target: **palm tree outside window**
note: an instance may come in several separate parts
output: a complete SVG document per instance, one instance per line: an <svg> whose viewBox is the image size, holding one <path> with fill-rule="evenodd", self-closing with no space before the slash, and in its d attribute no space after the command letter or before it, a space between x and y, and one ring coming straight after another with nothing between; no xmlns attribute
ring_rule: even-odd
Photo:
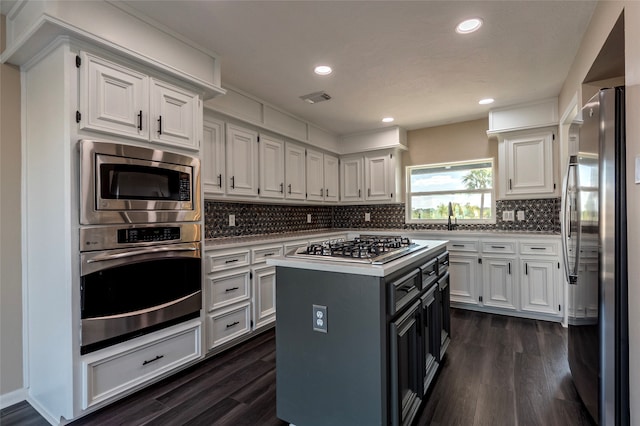
<svg viewBox="0 0 640 426"><path fill-rule="evenodd" d="M406 167L407 183L407 222L420 223L437 223L446 222L448 218L448 204L452 202L453 214L458 223L495 223L495 208L493 176L493 159L481 159L472 161L413 166Z"/></svg>

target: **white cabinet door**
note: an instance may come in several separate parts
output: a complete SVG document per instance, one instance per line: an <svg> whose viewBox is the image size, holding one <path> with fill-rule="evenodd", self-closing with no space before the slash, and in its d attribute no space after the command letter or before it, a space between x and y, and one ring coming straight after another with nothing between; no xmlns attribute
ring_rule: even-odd
<svg viewBox="0 0 640 426"><path fill-rule="evenodd" d="M139 139L149 139L149 79L146 75L90 54L83 51L81 55L82 65L80 75L80 109L82 116L79 128L118 134Z"/></svg>
<svg viewBox="0 0 640 426"><path fill-rule="evenodd" d="M226 184L226 188L227 194L233 195L254 196L258 196L258 145L257 140L258 136L257 132L227 123L226 130L227 175Z"/></svg>
<svg viewBox="0 0 640 426"><path fill-rule="evenodd" d="M344 158L340 159L340 197L341 201L360 201L364 199L362 194L363 182L363 157L359 156L358 157Z"/></svg>
<svg viewBox="0 0 640 426"><path fill-rule="evenodd" d="M476 305L478 304L478 298L477 291L478 285L477 281L478 273L478 256L462 256L450 254L450 262L449 266L450 280L450 298L451 302Z"/></svg>
<svg viewBox="0 0 640 426"><path fill-rule="evenodd" d="M279 139L262 134L260 137L260 196L267 198L276 198L280 199L284 198L284 141Z"/></svg>
<svg viewBox="0 0 640 426"><path fill-rule="evenodd" d="M199 122L198 118L201 114L201 106L198 95L189 91L155 79L151 79L151 110L150 114L151 126L150 138L152 142L157 142L189 149L199 150L198 126Z"/></svg>
<svg viewBox="0 0 640 426"><path fill-rule="evenodd" d="M306 172L305 167L306 163L305 154L305 148L298 145L287 142L285 149L285 197L288 199L299 199L304 200L306 197Z"/></svg>
<svg viewBox="0 0 640 426"><path fill-rule="evenodd" d="M260 328L275 321L276 317L276 282L275 267L271 266L253 269L253 315L254 329Z"/></svg>
<svg viewBox="0 0 640 426"><path fill-rule="evenodd" d="M542 132L528 132L510 136L505 136L501 147L504 151L504 159L500 166L505 163L506 176L503 182L505 196L537 195L553 195L556 191L554 178L553 155L553 132L549 131Z"/></svg>
<svg viewBox="0 0 640 426"><path fill-rule="evenodd" d="M558 297L557 292L557 261L553 260L531 259L522 259L520 267L521 296L522 310L531 312L553 314L557 315L561 312L556 301Z"/></svg>
<svg viewBox="0 0 640 426"><path fill-rule="evenodd" d="M516 295L517 291L513 283L518 281L514 280L515 272L515 258L499 259L495 258L483 257L482 261L483 277L483 305L486 306L512 310L517 310L516 302L517 298Z"/></svg>
<svg viewBox="0 0 640 426"><path fill-rule="evenodd" d="M307 149L306 156L306 185L307 199L310 200L322 201L324 198L324 159L322 153L313 150Z"/></svg>
<svg viewBox="0 0 640 426"><path fill-rule="evenodd" d="M337 202L339 198L339 162L338 158L324 153L324 201Z"/></svg>
<svg viewBox="0 0 640 426"><path fill-rule="evenodd" d="M365 185L366 189L365 200L391 200L392 195L391 184L391 156L388 154L385 155L365 156Z"/></svg>
<svg viewBox="0 0 640 426"><path fill-rule="evenodd" d="M203 124L202 169L201 168L202 180L205 194L224 194L226 188L223 184L225 177L225 148L224 125L222 121L211 119L205 119Z"/></svg>

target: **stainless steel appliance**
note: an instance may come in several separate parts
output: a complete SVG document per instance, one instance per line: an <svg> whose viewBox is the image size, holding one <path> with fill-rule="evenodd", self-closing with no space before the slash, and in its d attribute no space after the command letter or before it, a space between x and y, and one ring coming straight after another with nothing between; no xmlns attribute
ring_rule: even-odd
<svg viewBox="0 0 640 426"><path fill-rule="evenodd" d="M569 334L568 350L570 367L575 385L585 405L595 420L601 425L629 425L629 420L627 256L625 161L625 132L624 87L600 90L582 109L583 123L580 129L578 154L571 158L563 189L563 210L562 233L567 279L570 285Z"/></svg>
<svg viewBox="0 0 640 426"><path fill-rule="evenodd" d="M193 222L201 219L200 192L200 162L198 158L152 149L116 143L84 140L79 142L80 152L80 201L81 205L80 223L84 225L131 223Z"/></svg>
<svg viewBox="0 0 640 426"><path fill-rule="evenodd" d="M201 306L201 274L200 225L196 223L173 223L167 224L106 226L82 228L80 232L81 256L81 353L84 354L200 315Z"/></svg>
<svg viewBox="0 0 640 426"><path fill-rule="evenodd" d="M378 265L392 261L414 252L428 248L424 242L412 242L409 238L398 236L385 236L361 235L351 240L332 240L320 243L310 244L306 247L301 247L286 256L322 260L328 260L340 262L349 262L366 263Z"/></svg>

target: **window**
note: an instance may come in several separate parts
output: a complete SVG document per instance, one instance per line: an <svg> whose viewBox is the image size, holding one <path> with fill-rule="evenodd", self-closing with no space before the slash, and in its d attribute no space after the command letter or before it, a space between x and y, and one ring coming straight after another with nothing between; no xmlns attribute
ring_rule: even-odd
<svg viewBox="0 0 640 426"><path fill-rule="evenodd" d="M428 165L410 166L406 168L407 184L407 222L425 222L436 223L448 220L449 212L449 203L451 203L452 214L459 223L483 223L495 221L495 208L493 186L493 159L484 159L468 162L445 163Z"/></svg>

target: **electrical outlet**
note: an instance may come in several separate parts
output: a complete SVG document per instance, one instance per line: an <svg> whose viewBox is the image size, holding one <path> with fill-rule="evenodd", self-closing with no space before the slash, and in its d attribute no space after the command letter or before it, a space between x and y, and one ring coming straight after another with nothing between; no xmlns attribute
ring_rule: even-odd
<svg viewBox="0 0 640 426"><path fill-rule="evenodd" d="M514 211L512 210L510 211L503 211L503 221L514 221Z"/></svg>
<svg viewBox="0 0 640 426"><path fill-rule="evenodd" d="M312 216L311 214L307 214L307 223L311 223L312 221Z"/></svg>
<svg viewBox="0 0 640 426"><path fill-rule="evenodd" d="M312 305L313 309L313 330L324 333L328 333L327 323L328 325L327 316L327 307L320 305Z"/></svg>
<svg viewBox="0 0 640 426"><path fill-rule="evenodd" d="M236 226L235 217L235 215L234 214L230 214L229 217L229 226L233 227Z"/></svg>
<svg viewBox="0 0 640 426"><path fill-rule="evenodd" d="M525 219L525 212L523 211L517 211L517 220L520 221L524 221Z"/></svg>
<svg viewBox="0 0 640 426"><path fill-rule="evenodd" d="M371 213L367 212L366 211L365 216L364 218L365 222L369 222L371 219L370 214Z"/></svg>

